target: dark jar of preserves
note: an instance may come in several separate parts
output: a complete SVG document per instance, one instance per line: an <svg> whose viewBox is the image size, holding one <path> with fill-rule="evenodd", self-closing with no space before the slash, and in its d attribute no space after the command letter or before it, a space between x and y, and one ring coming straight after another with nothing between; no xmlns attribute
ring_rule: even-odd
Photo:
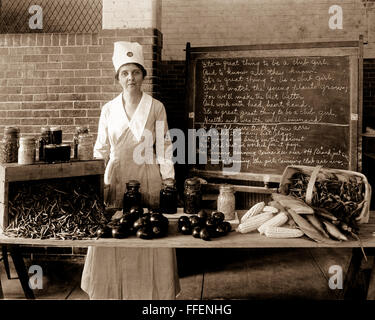
<svg viewBox="0 0 375 320"><path fill-rule="evenodd" d="M16 127L11 127L7 126L4 130L4 135L2 140L0 143L0 162L3 163L16 163L18 162L18 158L19 136L19 129Z"/></svg>
<svg viewBox="0 0 375 320"><path fill-rule="evenodd" d="M177 203L178 199L177 194L177 189L175 184L175 180L171 178L168 179L164 179L162 184L162 188L160 191L160 201L159 205L161 214L162 213L173 214L177 213Z"/></svg>
<svg viewBox="0 0 375 320"><path fill-rule="evenodd" d="M51 143L51 137L50 139L51 133L51 131L49 127L42 127L41 130L41 134L38 140L39 162L40 161L45 161L45 146Z"/></svg>
<svg viewBox="0 0 375 320"><path fill-rule="evenodd" d="M51 144L55 144L57 145L62 144L62 131L61 127L57 126L55 127L51 127Z"/></svg>
<svg viewBox="0 0 375 320"><path fill-rule="evenodd" d="M187 179L185 180L184 191L184 212L187 214L196 214L200 211L201 207L202 197L200 180L197 178L190 178L192 179Z"/></svg>
<svg viewBox="0 0 375 320"><path fill-rule="evenodd" d="M57 146L53 144L49 144L45 146L45 162L50 163L54 163L58 162L59 157L58 152Z"/></svg>
<svg viewBox="0 0 375 320"><path fill-rule="evenodd" d="M131 180L126 183L126 192L124 193L123 200L123 212L129 212L131 208L131 207L136 206L141 207L141 194L139 190L140 188L140 182L136 180Z"/></svg>

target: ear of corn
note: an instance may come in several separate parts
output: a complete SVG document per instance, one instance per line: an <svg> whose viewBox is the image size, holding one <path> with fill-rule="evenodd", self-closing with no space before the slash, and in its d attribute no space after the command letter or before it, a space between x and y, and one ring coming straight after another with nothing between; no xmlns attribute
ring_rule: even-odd
<svg viewBox="0 0 375 320"><path fill-rule="evenodd" d="M264 223L269 220L273 217L273 214L269 212L263 212L265 213L258 214L252 217L247 218L244 222L241 222L237 228L237 231L241 233L247 233L255 230L259 227Z"/></svg>
<svg viewBox="0 0 375 320"><path fill-rule="evenodd" d="M288 217L285 212L280 212L275 216L261 225L258 229L259 233L262 234L263 234L266 228L271 226L273 227L277 227L281 226L287 222L288 221Z"/></svg>
<svg viewBox="0 0 375 320"><path fill-rule="evenodd" d="M267 237L278 238L293 238L300 237L304 235L304 232L299 229L295 228L279 227L274 227L270 226L265 229L265 234Z"/></svg>
<svg viewBox="0 0 375 320"><path fill-rule="evenodd" d="M314 215L306 215L307 220L318 230L323 234L323 236L329 239L329 236L324 229L319 219Z"/></svg>
<svg viewBox="0 0 375 320"><path fill-rule="evenodd" d="M263 206L265 207L261 210L264 212L278 213L279 211L276 207L272 206Z"/></svg>
<svg viewBox="0 0 375 320"><path fill-rule="evenodd" d="M249 218L257 215L262 211L265 206L265 202L259 202L251 207L244 215L241 219L241 223L242 223Z"/></svg>

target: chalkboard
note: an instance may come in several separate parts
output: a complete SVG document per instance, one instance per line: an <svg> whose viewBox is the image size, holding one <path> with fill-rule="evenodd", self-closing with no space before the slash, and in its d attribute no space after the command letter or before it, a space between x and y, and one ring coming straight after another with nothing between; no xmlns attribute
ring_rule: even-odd
<svg viewBox="0 0 375 320"><path fill-rule="evenodd" d="M358 66L359 56L358 41L355 48L345 43L337 47L325 48L322 43L300 45L296 48L284 45L280 48L270 45L265 51L256 46L250 48L246 47L187 48L189 97L190 127L196 130L203 129L207 132L211 129L216 129L218 133L228 128L230 148L225 151L219 148L212 148L224 143L221 139L213 141L208 133L207 163L198 163L195 167L202 170L219 172L226 167L221 160L230 159L240 163L240 173L258 173L281 174L287 165L303 165L356 170L358 165L357 146L360 109L358 101L359 92ZM240 140L233 139L234 129L240 129ZM211 160L220 158L219 163Z"/></svg>

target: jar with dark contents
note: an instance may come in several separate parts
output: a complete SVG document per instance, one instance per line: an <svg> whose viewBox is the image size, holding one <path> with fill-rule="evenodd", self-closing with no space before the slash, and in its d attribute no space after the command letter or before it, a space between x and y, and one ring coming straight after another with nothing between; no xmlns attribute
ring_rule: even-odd
<svg viewBox="0 0 375 320"><path fill-rule="evenodd" d="M0 143L0 162L3 163L16 163L18 162L18 158L19 136L19 129L16 127L5 127L4 131L4 135L3 138Z"/></svg>
<svg viewBox="0 0 375 320"><path fill-rule="evenodd" d="M58 145L62 143L62 131L61 127L57 126L55 127L51 127L51 144L55 144Z"/></svg>
<svg viewBox="0 0 375 320"><path fill-rule="evenodd" d="M41 130L41 134L38 140L39 159L39 161L45 161L45 146L51 143L50 134L51 136L51 131L49 127L42 127Z"/></svg>
<svg viewBox="0 0 375 320"><path fill-rule="evenodd" d="M129 212L131 207L133 206L137 206L141 207L141 194L139 188L140 190L140 182L136 180L131 180L126 183L126 192L124 193L123 200L123 212Z"/></svg>
<svg viewBox="0 0 375 320"><path fill-rule="evenodd" d="M162 188L160 191L160 201L159 205L160 209L160 212L169 214L173 214L177 213L177 200L178 202L177 193L177 189L175 184L175 180L171 178L167 179L165 179L162 184Z"/></svg>
<svg viewBox="0 0 375 320"><path fill-rule="evenodd" d="M197 178L193 178L189 179L185 179L184 193L184 212L187 214L196 214L200 211L201 207L202 197L200 180Z"/></svg>
<svg viewBox="0 0 375 320"><path fill-rule="evenodd" d="M76 129L75 133L73 137L73 157L74 159L78 159L78 153L79 137L80 135L89 134L89 130L88 127L84 127L80 126L78 127L76 127Z"/></svg>
<svg viewBox="0 0 375 320"><path fill-rule="evenodd" d="M49 144L45 146L44 150L45 162L50 163L56 163L59 157L58 152L57 145L51 144Z"/></svg>

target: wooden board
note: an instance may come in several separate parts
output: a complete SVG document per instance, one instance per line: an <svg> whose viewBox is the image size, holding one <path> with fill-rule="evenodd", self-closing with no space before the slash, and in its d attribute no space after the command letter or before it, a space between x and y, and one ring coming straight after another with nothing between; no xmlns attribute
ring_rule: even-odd
<svg viewBox="0 0 375 320"><path fill-rule="evenodd" d="M237 170L232 164L224 166L222 160L226 157L233 160L233 156L237 149L239 156L234 161L240 163L240 172L232 172L243 179L252 180L252 174L262 174L281 175L286 165L320 165L331 168L358 170L358 131L362 105L359 92L362 81L358 68L360 57L360 42L337 43L289 44L200 48L187 46L189 128L197 130L203 129L208 137L207 152L198 153L207 156L200 161L197 154L195 168L208 174L214 172L223 177L231 173L230 168ZM207 132L210 128L222 133L224 128L229 130L229 149L223 150L223 140L215 141L215 135ZM240 142L234 140L233 133L235 129L241 130Z"/></svg>
<svg viewBox="0 0 375 320"><path fill-rule="evenodd" d="M215 238L210 241L205 241L195 238L190 235L183 235L177 232L177 223L174 219L170 224L169 233L167 237L159 239L145 240L137 238L135 236L124 239L114 239L66 240L42 240L34 239L12 238L6 236L0 233L0 244L16 244L38 246L79 247L97 246L104 247L140 247L159 248L163 247L176 248L318 248L322 247L329 248L358 248L362 245L357 241L345 241L330 243L318 243L309 239L304 236L300 238L288 239L269 238L256 232L252 232L247 234L243 234L233 231L225 237ZM374 211L370 216L370 223L362 225L361 224L359 238L360 236L363 248L375 248L375 222ZM241 215L245 212L241 210Z"/></svg>

